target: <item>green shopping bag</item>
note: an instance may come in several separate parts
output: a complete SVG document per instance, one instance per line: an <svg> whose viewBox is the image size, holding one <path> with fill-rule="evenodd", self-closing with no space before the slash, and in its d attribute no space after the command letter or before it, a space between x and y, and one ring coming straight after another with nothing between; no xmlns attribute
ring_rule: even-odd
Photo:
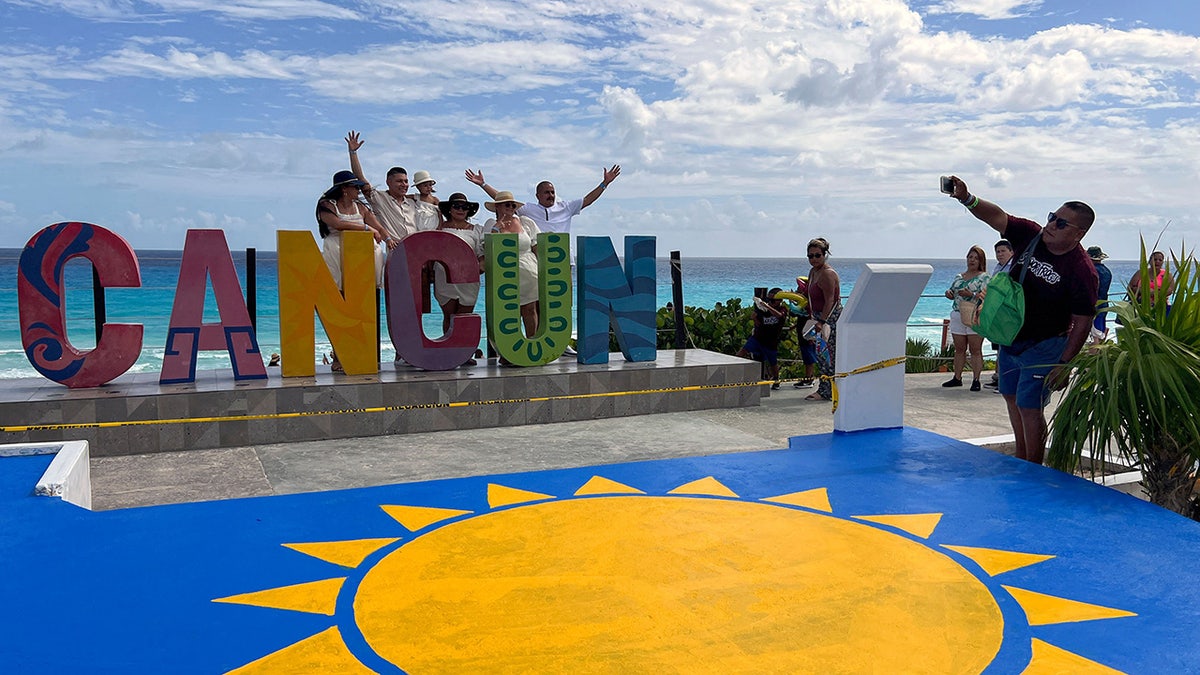
<svg viewBox="0 0 1200 675"><path fill-rule="evenodd" d="M1008 272L998 273L991 277L983 294L977 314L977 325L973 328L976 332L994 343L1005 346L1011 346L1024 323L1025 311L1025 300L1022 284L1034 249L1041 236L1040 234L1031 241L1018 262L1021 267L1019 278L1014 280Z"/></svg>

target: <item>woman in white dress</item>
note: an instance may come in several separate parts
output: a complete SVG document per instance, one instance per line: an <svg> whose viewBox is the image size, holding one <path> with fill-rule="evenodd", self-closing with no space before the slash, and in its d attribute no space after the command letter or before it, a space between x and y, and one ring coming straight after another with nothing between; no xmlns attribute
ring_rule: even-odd
<svg viewBox="0 0 1200 675"><path fill-rule="evenodd" d="M519 288L518 292L521 314L526 336L533 336L537 331L539 322L538 307L539 292L537 255L537 235L541 232L534 221L527 217L517 215L517 210L524 204L515 199L510 191L500 191L495 194L494 201L486 202L484 207L496 214L496 219L490 219L485 223L484 231L503 233L514 233L518 235L519 267Z"/></svg>
<svg viewBox="0 0 1200 675"><path fill-rule="evenodd" d="M484 249L482 232L468 219L478 212L479 204L468 201L463 193L454 193L448 200L440 203L439 208L444 217L440 229L456 236L466 243L475 254L480 272L483 272ZM444 312L443 331L449 331L451 315L472 313L477 300L480 287L479 282L448 284L444 265L436 264L435 269L434 295Z"/></svg>
<svg viewBox="0 0 1200 675"><path fill-rule="evenodd" d="M365 184L349 171L339 171L334 175L332 187L323 194L317 205L316 214L319 232L323 240L323 257L339 289L343 289L342 250L342 231L371 231L374 236L375 279L377 288L383 286L383 273L386 260L386 249L382 243L388 238L374 215L359 199L361 187Z"/></svg>
<svg viewBox="0 0 1200 675"><path fill-rule="evenodd" d="M384 244L388 236L373 214L359 199L363 183L351 171L338 171L333 178L333 186L323 194L316 207L316 215L319 232L323 240L323 258L339 290L343 290L342 247L342 233L346 231L372 231L374 236L375 287L381 288L383 284L387 250ZM335 372L342 372L340 363L334 353L331 369Z"/></svg>

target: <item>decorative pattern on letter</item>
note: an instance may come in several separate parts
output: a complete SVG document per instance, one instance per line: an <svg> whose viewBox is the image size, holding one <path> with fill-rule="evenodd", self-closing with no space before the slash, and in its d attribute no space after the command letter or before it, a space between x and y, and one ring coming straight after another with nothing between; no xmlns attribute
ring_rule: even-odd
<svg viewBox="0 0 1200 675"><path fill-rule="evenodd" d="M192 229L187 233L170 321L160 378L161 385L195 381L196 356L199 350L228 350L236 380L266 379L267 375L231 254L223 231ZM220 319L219 323L203 323L207 283L210 276Z"/></svg>
<svg viewBox="0 0 1200 675"><path fill-rule="evenodd" d="M277 231L278 274L282 371L283 377L315 375L315 325L312 316L315 310L347 375L378 373L378 360L373 237L371 233L354 231L342 233L342 255L344 296L338 289L310 231Z"/></svg>
<svg viewBox="0 0 1200 675"><path fill-rule="evenodd" d="M581 237L577 241L577 272L580 298L577 311L578 332L577 343L578 362L584 364L604 364L609 362L609 329L611 325L625 359L629 361L652 361L656 359L656 295L655 236L626 236L625 241L624 271L609 237Z"/></svg>
<svg viewBox="0 0 1200 675"><path fill-rule="evenodd" d="M486 305L489 339L499 355L516 365L526 366L541 365L558 359L565 350L571 335L571 274L569 260L569 234L543 232L538 235L537 249L539 296L539 326L536 334L528 337L523 334L519 300L519 268L518 235L510 233L490 233L485 238L487 290Z"/></svg>
<svg viewBox="0 0 1200 675"><path fill-rule="evenodd" d="M28 359L35 369L49 379L72 388L98 387L125 373L138 359L142 348L143 328L141 324L104 323L100 340L93 350L80 351L71 345L66 330L65 290L63 286L63 273L66 262L75 257L86 257L93 266L102 287L141 287L140 268L135 252L122 237L102 227L82 222L60 222L45 228L33 236L26 245L19 259L17 286L22 343Z"/></svg>

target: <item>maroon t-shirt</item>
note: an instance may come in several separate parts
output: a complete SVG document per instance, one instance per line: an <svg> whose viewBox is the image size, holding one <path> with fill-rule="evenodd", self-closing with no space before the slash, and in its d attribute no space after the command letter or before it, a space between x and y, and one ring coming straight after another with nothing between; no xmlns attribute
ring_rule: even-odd
<svg viewBox="0 0 1200 675"><path fill-rule="evenodd" d="M1094 316L1098 291L1098 274L1081 244L1061 255L1052 254L1040 239L1032 254L1023 283L1026 310L1024 323L1017 336L1017 340L1041 340L1067 333L1071 323L1071 315ZM1003 236L1012 243L1014 254L1011 275L1014 280L1019 280L1022 268L1018 260L1029 244L1043 228L1031 220L1010 216Z"/></svg>

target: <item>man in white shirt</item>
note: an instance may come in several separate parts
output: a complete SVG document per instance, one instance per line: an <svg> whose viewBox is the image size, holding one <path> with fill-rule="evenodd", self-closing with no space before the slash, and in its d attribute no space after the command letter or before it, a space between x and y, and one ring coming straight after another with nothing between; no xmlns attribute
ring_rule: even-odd
<svg viewBox="0 0 1200 675"><path fill-rule="evenodd" d="M418 231L418 206L414 200L407 197L409 182L407 171L401 167L391 167L386 176L387 190L382 192L373 188L367 180L358 157L357 151L364 143L357 132L351 130L345 140L349 151L351 170L358 179L366 183L362 191L373 211L389 235L386 242L389 251L395 248L401 240Z"/></svg>
<svg viewBox="0 0 1200 675"><path fill-rule="evenodd" d="M582 198L569 201L557 200L554 185L548 181L541 181L536 188L536 202L527 203L518 209L517 214L534 220L541 232L561 232L569 234L572 218L585 208L597 200L605 190L620 174L620 165L614 165L609 169L604 169L602 182ZM492 199L496 198L497 190L486 183L482 172L468 169L465 173L467 179L482 188Z"/></svg>

